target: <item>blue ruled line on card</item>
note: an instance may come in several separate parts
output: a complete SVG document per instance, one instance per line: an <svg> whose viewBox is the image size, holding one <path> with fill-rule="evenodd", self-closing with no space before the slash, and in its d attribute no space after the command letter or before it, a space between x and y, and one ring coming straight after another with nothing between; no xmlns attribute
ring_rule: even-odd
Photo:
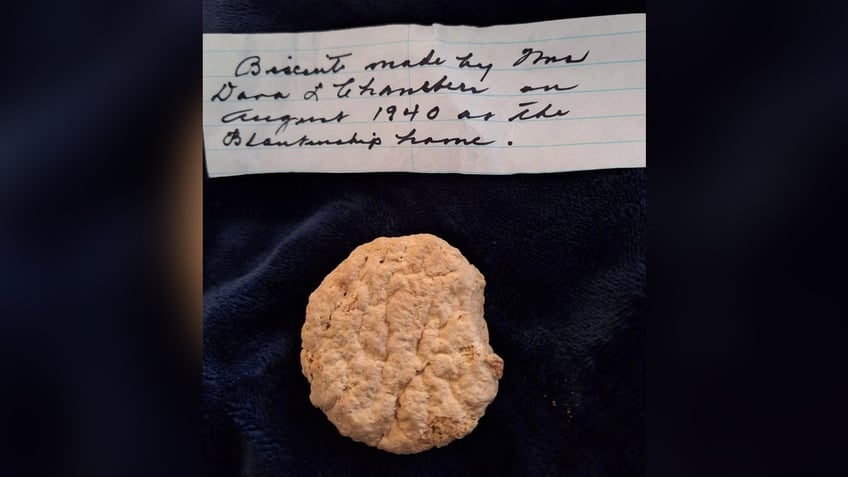
<svg viewBox="0 0 848 477"><path fill-rule="evenodd" d="M563 68L586 67L632 63L639 63L646 62L645 58L639 59L629 59L605 61L586 63L569 63L540 66L531 66L527 67L523 66L504 68L492 68L490 72L519 72L546 69L549 70ZM264 79L271 78L302 77L302 75L266 75L243 75L236 78L239 80ZM438 66L426 66L418 71L423 72L429 70L443 69L460 70L479 74L479 72L471 69L450 65L440 65ZM388 72L384 70L367 71L363 70L342 70L334 75L339 76L357 74L364 74L375 75ZM229 73L228 75L204 75L203 79L233 79L237 77Z"/></svg>
<svg viewBox="0 0 848 477"><path fill-rule="evenodd" d="M405 121L401 120L395 121L382 120L378 121L349 121L326 123L319 125L322 127L338 125L365 124L395 124L402 125L407 124L412 126L438 122L459 122L463 121L467 122L488 123L512 123L506 119L502 120L491 119L487 121L480 119L436 119L432 120L413 122ZM646 113L635 113L631 114L600 115L596 116L568 117L540 118L532 121L565 121L586 120L609 119L641 117L646 115ZM233 128L275 127L276 129L281 125L277 123L263 123L255 124L237 123L236 122L224 124L204 124L203 127L210 128L216 127Z"/></svg>
<svg viewBox="0 0 848 477"><path fill-rule="evenodd" d="M512 41L457 41L434 39L398 40L352 45L343 45L327 47L307 48L291 49L293 48L279 49L204 49L203 53L236 53L267 52L288 52L311 51L333 50L338 49L361 48L395 44L414 43L429 43L434 42L447 44L484 46L497 45L523 44L530 43L560 41L598 37L640 34L646 33L646 30L634 30L630 31L624 31L579 35L575 35L541 39L516 40Z"/></svg>
<svg viewBox="0 0 848 477"><path fill-rule="evenodd" d="M643 91L647 87L628 87L624 88L611 88L587 90L554 91L543 93L488 94L484 93L478 94L449 92L421 93L413 95L381 96L355 96L347 98L330 97L322 98L321 101L330 101L345 100L352 101L357 100L390 101L396 99L402 99L407 96L410 97L425 98L429 96L440 96L444 95L459 96L466 98L516 97L553 96L551 95L568 94L605 93L616 92ZM268 98L255 100L233 100L224 102L207 100L203 101L205 103L240 105L248 105L256 103L280 103L296 101L308 101L301 98L290 97L286 99L272 99Z"/></svg>
<svg viewBox="0 0 848 477"><path fill-rule="evenodd" d="M464 147L498 149L541 148L565 147L598 145L609 145L620 144L643 143L647 141L644 139L629 140L605 141L558 144L516 145L439 145L431 144L421 147L430 148L457 148ZM267 150L295 150L299 151L312 150L317 151L331 149L367 149L367 145L325 145L321 146L301 146L281 147L273 146L241 147L207 148L206 151L252 152ZM379 145L374 148L399 148L406 149L410 146L404 145Z"/></svg>

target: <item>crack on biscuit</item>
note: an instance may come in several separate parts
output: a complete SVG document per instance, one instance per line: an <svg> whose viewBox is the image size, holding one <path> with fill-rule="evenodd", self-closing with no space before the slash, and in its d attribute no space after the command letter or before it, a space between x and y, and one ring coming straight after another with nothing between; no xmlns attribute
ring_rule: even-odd
<svg viewBox="0 0 848 477"><path fill-rule="evenodd" d="M392 426L390 422L389 424L378 439L377 438L376 444L379 448L379 446L385 438L390 431Z"/></svg>
<svg viewBox="0 0 848 477"><path fill-rule="evenodd" d="M389 343L392 333L391 328L389 324L388 317L388 300L384 306L383 315L383 321L386 328L386 335L385 350L384 361L388 363L389 355L390 355L389 348Z"/></svg>
<svg viewBox="0 0 848 477"><path fill-rule="evenodd" d="M427 312L427 325L432 319L432 313L433 307L436 301L435 298L430 301Z"/></svg>
<svg viewBox="0 0 848 477"><path fill-rule="evenodd" d="M332 410L336 405L341 398L343 394L339 393L333 401L328 407L322 409L326 412L328 412Z"/></svg>
<svg viewBox="0 0 848 477"><path fill-rule="evenodd" d="M341 309L342 302L340 299L336 304L333 310L329 313L328 318L326 323L323 323L323 331L328 331L332 325L333 314ZM320 338L322 340L326 337L322 335Z"/></svg>
<svg viewBox="0 0 848 477"><path fill-rule="evenodd" d="M383 386L385 385L385 372L388 362L386 358L384 361L383 359L383 365L380 370L380 385Z"/></svg>
<svg viewBox="0 0 848 477"><path fill-rule="evenodd" d="M417 375L409 379L405 384L400 390L395 400L394 413L395 422L400 423L400 419L398 415L398 412L401 406L400 402L402 398L413 381ZM411 441L414 441L404 430L399 424L398 429L405 437Z"/></svg>
<svg viewBox="0 0 848 477"><path fill-rule="evenodd" d="M349 312L355 307L358 302L359 298L359 293L357 292L352 301L348 302L345 312Z"/></svg>
<svg viewBox="0 0 848 477"><path fill-rule="evenodd" d="M416 344L416 355L420 360L421 355L421 352L420 347L423 340L426 329L426 325L422 326L421 327L421 331L420 335Z"/></svg>
<svg viewBox="0 0 848 477"><path fill-rule="evenodd" d="M365 323L365 313L359 313L359 325L356 329L356 331L353 335L353 337L356 341L356 344L359 345L359 349L369 357L372 353L368 349L368 347L363 345L361 338L362 331L362 327Z"/></svg>
<svg viewBox="0 0 848 477"><path fill-rule="evenodd" d="M384 345L385 352L383 360L387 363L389 356L389 349L388 344L391 332L389 327L388 316L389 297L387 295L383 301L383 322L385 327L386 337ZM381 285L380 290L384 293L386 292L387 288L393 274L386 272L384 281Z"/></svg>
<svg viewBox="0 0 848 477"><path fill-rule="evenodd" d="M354 342L361 352L365 354L366 356L370 356L371 354L365 345L364 347L361 337L361 331L363 327L365 315L366 312L360 313L359 314L359 323L356 330L353 335ZM356 300L358 301L359 295L359 291L356 296ZM367 288L364 284L361 288Z"/></svg>
<svg viewBox="0 0 848 477"><path fill-rule="evenodd" d="M344 395L349 388L347 380L347 375L348 369L347 366L342 374L344 381L343 388L338 394L329 407L326 408L325 411L328 412L334 408Z"/></svg>
<svg viewBox="0 0 848 477"><path fill-rule="evenodd" d="M359 337L364 324L364 319L366 315L365 313L361 313L359 319L359 324L355 333L355 338L356 336L357 341L359 341ZM363 349L365 349L364 346Z"/></svg>
<svg viewBox="0 0 848 477"><path fill-rule="evenodd" d="M429 275L433 278L441 278L457 273L457 270L448 270L447 272L441 273L436 273L432 275Z"/></svg>
<svg viewBox="0 0 848 477"><path fill-rule="evenodd" d="M441 322L438 331L439 338L440 337L442 337L442 334L445 329L450 321L451 321L452 317L449 316L442 324Z"/></svg>
<svg viewBox="0 0 848 477"><path fill-rule="evenodd" d="M387 297L384 310L384 323L387 329L386 338L386 359L387 361L390 355L389 348L389 344L393 335L392 327L390 325L388 317L388 309L393 299L398 293L402 291L402 288L397 288L391 295Z"/></svg>
<svg viewBox="0 0 848 477"><path fill-rule="evenodd" d="M433 400L436 393L428 392L428 403L426 411L426 418L425 422L427 423L431 422L431 411L433 408ZM425 430L422 435L419 439L420 439L430 444L434 443L432 432L429 433ZM423 374L423 368L422 371Z"/></svg>

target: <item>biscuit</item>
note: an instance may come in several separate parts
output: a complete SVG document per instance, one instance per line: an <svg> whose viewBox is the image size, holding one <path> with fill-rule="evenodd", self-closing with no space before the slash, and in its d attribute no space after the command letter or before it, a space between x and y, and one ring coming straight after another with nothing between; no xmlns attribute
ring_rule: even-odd
<svg viewBox="0 0 848 477"><path fill-rule="evenodd" d="M324 412L342 435L392 453L413 454L435 447L442 447L472 431L496 395L504 361L490 347L487 325L483 317L485 278L459 251L440 238L427 233L391 238L382 237L358 247L326 277L309 298L302 334L301 364L303 373L311 385L310 402Z"/></svg>

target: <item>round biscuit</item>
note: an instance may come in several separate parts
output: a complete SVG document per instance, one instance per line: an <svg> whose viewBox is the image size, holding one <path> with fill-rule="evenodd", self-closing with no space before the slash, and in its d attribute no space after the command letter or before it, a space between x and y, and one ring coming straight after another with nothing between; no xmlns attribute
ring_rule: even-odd
<svg viewBox="0 0 848 477"><path fill-rule="evenodd" d="M303 373L311 384L310 402L324 412L342 435L392 453L410 454L445 445L470 433L495 397L503 370L503 361L492 349L483 312L485 280L483 276L458 250L432 234L417 234L392 238L382 237L358 247L326 277L309 298L302 334L301 364Z"/></svg>

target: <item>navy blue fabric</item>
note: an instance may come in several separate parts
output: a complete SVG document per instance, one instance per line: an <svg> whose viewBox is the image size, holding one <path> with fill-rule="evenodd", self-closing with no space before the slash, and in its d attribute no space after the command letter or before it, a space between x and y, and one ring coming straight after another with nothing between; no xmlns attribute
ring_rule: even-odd
<svg viewBox="0 0 848 477"><path fill-rule="evenodd" d="M645 471L646 175L644 168L533 175L485 176L406 174L273 174L204 180L204 272L203 443L207 475L643 475ZM438 235L456 247L486 276L485 311L493 348L506 362L499 392L474 433L445 447L410 456L392 455L341 436L323 414L309 403L309 386L299 367L300 333L308 297L326 275L357 246L380 236L396 236L424 232ZM204 32L295 31L393 23L489 24L644 11L642 4L594 8L539 2L540 8L512 12L500 3L485 11L477 1L455 6L463 12L450 11L448 2L309 2L310 15L302 14L301 2L205 2Z"/></svg>

